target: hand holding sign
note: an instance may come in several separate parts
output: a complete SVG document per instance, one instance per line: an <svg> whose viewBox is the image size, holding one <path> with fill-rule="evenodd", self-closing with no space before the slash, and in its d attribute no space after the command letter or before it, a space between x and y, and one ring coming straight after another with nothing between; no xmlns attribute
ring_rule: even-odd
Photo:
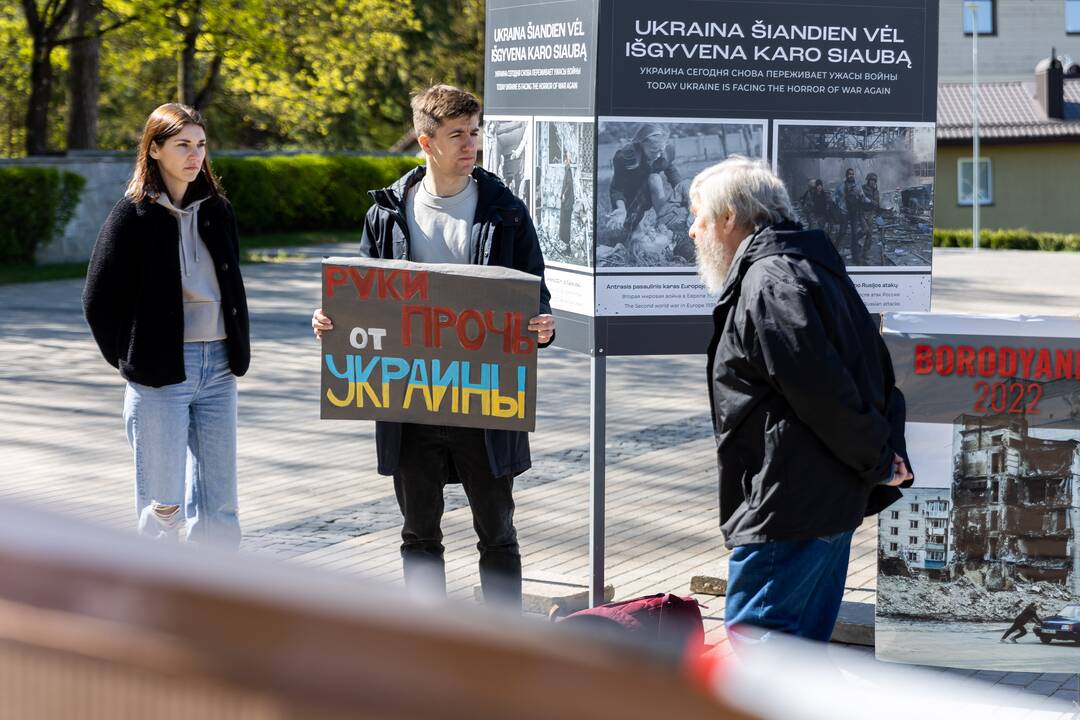
<svg viewBox="0 0 1080 720"><path fill-rule="evenodd" d="M321 339L323 333L333 329L333 325L330 319L323 312L323 308L318 308L313 312L312 325L315 337Z"/></svg>

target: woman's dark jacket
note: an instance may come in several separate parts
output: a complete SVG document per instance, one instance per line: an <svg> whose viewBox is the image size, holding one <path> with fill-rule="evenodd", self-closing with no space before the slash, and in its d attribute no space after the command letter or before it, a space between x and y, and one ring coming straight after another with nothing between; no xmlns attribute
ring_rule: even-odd
<svg viewBox="0 0 1080 720"><path fill-rule="evenodd" d="M136 204L125 197L115 205L99 233L89 264L83 296L84 314L104 358L128 380L155 388L185 381L183 355L184 321L180 259L180 233L176 218L165 208L147 199ZM233 209L224 198L216 197L203 201L198 210L198 231L212 258L220 290L230 368L239 377L247 371L250 359L248 306L240 270L238 237Z"/></svg>
<svg viewBox="0 0 1080 720"><path fill-rule="evenodd" d="M821 230L805 231L796 223L783 223L757 232L734 263L713 314L716 331L708 351L708 373L719 469L720 524L728 547L774 541L798 541L855 529L866 515L879 512L901 496L899 489L879 484L891 477L894 451L907 460L904 432L905 402L896 385L889 353L831 241Z"/></svg>
<svg viewBox="0 0 1080 720"><path fill-rule="evenodd" d="M476 167L471 174L477 183L478 200L470 241L470 264L499 266L519 270L541 278L541 293L538 313L550 313L550 294L543 279L545 267L535 228L524 204L495 175ZM421 166L409 172L389 187L371 192L374 203L366 215L360 249L360 256L381 259L410 259L409 234L405 213L405 200L409 189L424 177L427 168ZM488 429L484 431L489 464L495 477L513 476L521 473L532 467L527 432ZM376 422L376 443L379 474L392 475L398 467L401 441L401 423Z"/></svg>

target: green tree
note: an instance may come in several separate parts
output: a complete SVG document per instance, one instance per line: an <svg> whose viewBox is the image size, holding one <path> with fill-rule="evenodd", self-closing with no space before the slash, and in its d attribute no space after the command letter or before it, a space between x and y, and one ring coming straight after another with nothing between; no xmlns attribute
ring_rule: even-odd
<svg viewBox="0 0 1080 720"><path fill-rule="evenodd" d="M11 156L25 151L25 135L26 103L29 93L29 67L32 49L20 7L13 4L0 3L0 90L0 154Z"/></svg>
<svg viewBox="0 0 1080 720"><path fill-rule="evenodd" d="M182 99L205 110L213 126L212 141L219 145L332 148L382 146L392 142L403 116L399 102L387 101L387 87L396 85L399 68L408 64L403 34L416 28L409 3L398 0L338 0L315 3L298 0L234 0L226 5L195 0L179 0L172 8L109 38L103 52L103 104L111 109L102 144L123 145L130 141L132 120L168 99ZM137 12L142 0L126 0L126 12ZM175 90L167 90L165 76L171 64Z"/></svg>
<svg viewBox="0 0 1080 720"><path fill-rule="evenodd" d="M450 83L482 95L484 72L483 56L484 50L485 4L483 0L413 0L419 27L407 37L410 53L417 61L412 65L409 82L417 88L439 82Z"/></svg>
<svg viewBox="0 0 1080 720"><path fill-rule="evenodd" d="M409 93L433 82L450 82L478 92L482 90L483 0L63 0L20 0L20 4L0 3L0 100L0 152L6 154L60 147L94 147L108 148L131 149L147 113L162 102L181 100L205 110L211 125L211 142L218 147L357 149L389 147L410 126ZM19 119L12 114L12 107L35 109Z"/></svg>
<svg viewBox="0 0 1080 720"><path fill-rule="evenodd" d="M30 74L30 89L26 113L26 152L30 155L45 154L48 149L49 109L53 89L54 73L52 62L52 52L62 44L61 36L75 8L74 0L22 0L23 15L31 43Z"/></svg>

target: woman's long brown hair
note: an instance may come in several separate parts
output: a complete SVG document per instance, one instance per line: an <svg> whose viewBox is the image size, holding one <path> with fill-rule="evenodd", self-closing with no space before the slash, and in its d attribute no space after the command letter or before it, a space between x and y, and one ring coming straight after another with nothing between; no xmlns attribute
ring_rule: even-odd
<svg viewBox="0 0 1080 720"><path fill-rule="evenodd" d="M134 172L125 194L132 201L137 203L147 198L152 198L167 191L156 160L150 156L150 148L152 143L162 146L167 139L176 135L187 125L196 125L206 130L205 120L197 110L189 106L176 103L168 103L160 106L151 113L145 124L139 144ZM192 184L202 185L211 196L219 196L223 194L220 183L212 169L208 152L204 157L199 176Z"/></svg>

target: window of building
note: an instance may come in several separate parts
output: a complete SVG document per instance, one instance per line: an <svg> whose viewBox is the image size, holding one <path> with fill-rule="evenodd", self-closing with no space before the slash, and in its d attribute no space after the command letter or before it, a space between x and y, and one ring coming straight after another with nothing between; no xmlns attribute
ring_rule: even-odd
<svg viewBox="0 0 1080 720"><path fill-rule="evenodd" d="M919 526L919 521L917 520L911 520L910 523L910 528L913 529L917 529Z"/></svg>
<svg viewBox="0 0 1080 720"><path fill-rule="evenodd" d="M973 181L973 158L959 158L958 163L958 205L973 205L972 193ZM979 158L979 205L991 205L993 201L992 186L992 166L989 158Z"/></svg>
<svg viewBox="0 0 1080 720"><path fill-rule="evenodd" d="M908 554L907 552L907 558L909 562L916 562L917 560L917 554L913 552L909 552Z"/></svg>
<svg viewBox="0 0 1080 720"><path fill-rule="evenodd" d="M913 545L917 545L919 540L920 539L916 536L909 536L909 544Z"/></svg>
<svg viewBox="0 0 1080 720"><path fill-rule="evenodd" d="M892 542L894 543L889 543L889 548L891 552L894 552L898 551L898 543Z"/></svg>
<svg viewBox="0 0 1080 720"><path fill-rule="evenodd" d="M1069 34L1080 34L1080 0L1065 0L1065 18L1066 32Z"/></svg>
<svg viewBox="0 0 1080 720"><path fill-rule="evenodd" d="M979 35L996 35L996 2L992 0L965 0L959 3L963 18L963 26L964 34L970 36L973 28L973 13L970 5L975 5L975 24Z"/></svg>
<svg viewBox="0 0 1080 720"><path fill-rule="evenodd" d="M890 535L895 536L899 535L898 534L898 528L896 527L890 527Z"/></svg>
<svg viewBox="0 0 1080 720"><path fill-rule="evenodd" d="M933 561L944 561L944 552L940 551L928 551L927 555L927 559Z"/></svg>
<svg viewBox="0 0 1080 720"><path fill-rule="evenodd" d="M890 511L890 518L893 520L898 520L899 518L899 511Z"/></svg>
<svg viewBox="0 0 1080 720"><path fill-rule="evenodd" d="M912 503L910 506L911 512L918 512L919 510L919 505L916 503Z"/></svg>
<svg viewBox="0 0 1080 720"><path fill-rule="evenodd" d="M1046 501L1047 495L1046 483L1038 481L1032 481L1028 487L1028 500L1032 503L1041 503Z"/></svg>

